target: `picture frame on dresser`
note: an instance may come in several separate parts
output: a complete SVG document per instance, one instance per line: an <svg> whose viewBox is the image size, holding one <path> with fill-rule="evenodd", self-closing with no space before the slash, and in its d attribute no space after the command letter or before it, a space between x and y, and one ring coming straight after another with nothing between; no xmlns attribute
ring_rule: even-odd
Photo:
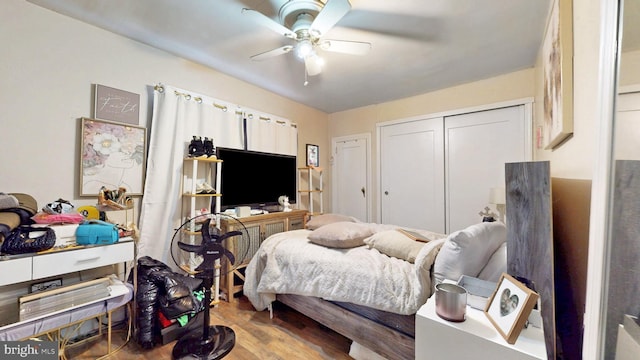
<svg viewBox="0 0 640 360"><path fill-rule="evenodd" d="M510 344L514 344L525 325L529 315L536 303L538 298L538 294L510 275L503 273L494 292L487 303L486 307L484 311L486 316L505 340Z"/></svg>
<svg viewBox="0 0 640 360"><path fill-rule="evenodd" d="M127 195L143 195L146 151L146 128L122 123L86 118L81 118L81 139L79 195L97 197L103 185L110 190L125 187Z"/></svg>

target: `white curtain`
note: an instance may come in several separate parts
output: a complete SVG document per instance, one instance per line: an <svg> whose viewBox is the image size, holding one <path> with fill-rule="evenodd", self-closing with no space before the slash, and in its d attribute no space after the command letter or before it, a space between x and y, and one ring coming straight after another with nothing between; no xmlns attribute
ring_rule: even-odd
<svg viewBox="0 0 640 360"><path fill-rule="evenodd" d="M250 109L246 109L245 112L247 132L248 150L274 153L297 156L297 125L288 120L269 114Z"/></svg>
<svg viewBox="0 0 640 360"><path fill-rule="evenodd" d="M188 146L193 136L209 137L213 139L214 145L242 149L244 145L243 115L238 106L166 85L159 85L155 88L144 195L142 199L139 225L141 232L139 243L139 256L148 256L161 261L170 266L175 267L170 254L171 242L175 231L182 223L182 175L183 160L188 151Z"/></svg>

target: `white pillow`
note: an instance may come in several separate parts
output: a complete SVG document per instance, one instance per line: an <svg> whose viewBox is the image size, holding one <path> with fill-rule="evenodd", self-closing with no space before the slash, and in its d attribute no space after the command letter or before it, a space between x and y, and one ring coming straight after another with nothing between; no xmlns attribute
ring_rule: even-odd
<svg viewBox="0 0 640 360"><path fill-rule="evenodd" d="M364 245L363 240L373 234L373 232L367 224L350 222L336 222L322 226L311 232L308 236L308 240L316 244L334 248L350 248Z"/></svg>
<svg viewBox="0 0 640 360"><path fill-rule="evenodd" d="M507 242L504 242L494 253L481 271L478 276L479 279L490 281L497 283L499 280L503 272L506 273L507 271Z"/></svg>
<svg viewBox="0 0 640 360"><path fill-rule="evenodd" d="M426 243L413 240L397 230L388 230L377 233L363 240L365 244L367 244L370 248L374 248L383 254L410 262L410 263L414 263L417 255Z"/></svg>
<svg viewBox="0 0 640 360"><path fill-rule="evenodd" d="M324 225L325 225L337 222L358 222L356 218L349 216L338 214L329 213L327 214L315 215L311 217L309 221L305 224L305 228L310 230L314 230Z"/></svg>
<svg viewBox="0 0 640 360"><path fill-rule="evenodd" d="M446 279L457 281L461 275L476 277L487 263L489 259L502 243L506 242L507 234L506 228L504 224L500 222L483 222L468 227L468 228L450 234L440 250L434 264L434 276L437 284Z"/></svg>

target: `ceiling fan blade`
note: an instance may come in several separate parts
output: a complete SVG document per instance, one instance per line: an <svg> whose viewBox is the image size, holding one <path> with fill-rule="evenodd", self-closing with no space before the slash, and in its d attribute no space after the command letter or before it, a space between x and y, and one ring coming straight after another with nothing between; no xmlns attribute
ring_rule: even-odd
<svg viewBox="0 0 640 360"><path fill-rule="evenodd" d="M296 39L297 35L289 29L261 13L255 10L247 8L242 8L242 14L243 14L251 19L256 23L260 25L268 28L284 36L289 38Z"/></svg>
<svg viewBox="0 0 640 360"><path fill-rule="evenodd" d="M314 36L318 37L330 30L339 20L347 14L351 8L351 5L348 0L328 0L323 8L313 22L309 30Z"/></svg>
<svg viewBox="0 0 640 360"><path fill-rule="evenodd" d="M318 61L317 57L313 56L307 56L305 59L305 66L307 74L307 75L312 76L318 75L321 71L322 69L320 64Z"/></svg>
<svg viewBox="0 0 640 360"><path fill-rule="evenodd" d="M250 59L256 61L260 61L273 57L288 53L289 52L293 49L293 46L289 45L285 45L285 46L268 51L258 54L251 56Z"/></svg>
<svg viewBox="0 0 640 360"><path fill-rule="evenodd" d="M324 40L319 43L320 48L327 51L336 52L354 55L365 55L369 52L371 48L371 44L367 42L348 41L342 40Z"/></svg>

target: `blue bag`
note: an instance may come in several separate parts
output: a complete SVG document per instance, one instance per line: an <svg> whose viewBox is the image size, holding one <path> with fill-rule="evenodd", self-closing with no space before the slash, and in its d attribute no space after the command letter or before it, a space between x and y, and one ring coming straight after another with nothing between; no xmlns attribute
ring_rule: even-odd
<svg viewBox="0 0 640 360"><path fill-rule="evenodd" d="M79 225L76 230L76 243L80 245L104 245L116 243L119 239L119 231L117 225L115 224L99 220L88 220Z"/></svg>

